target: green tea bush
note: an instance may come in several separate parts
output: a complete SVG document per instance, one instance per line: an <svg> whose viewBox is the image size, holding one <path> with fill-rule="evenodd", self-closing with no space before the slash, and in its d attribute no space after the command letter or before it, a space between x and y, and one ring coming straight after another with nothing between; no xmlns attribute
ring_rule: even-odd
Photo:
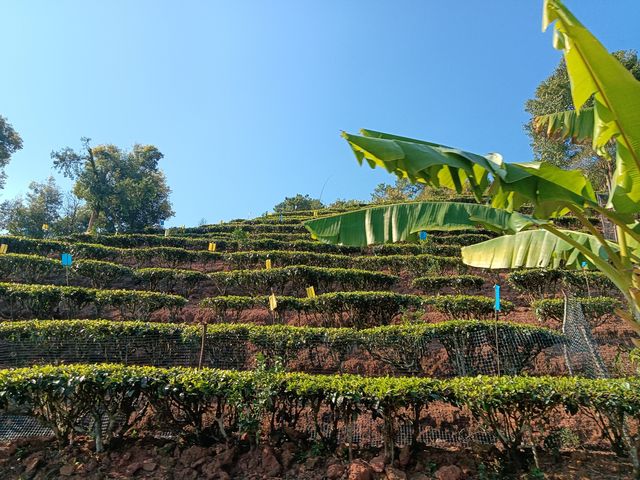
<svg viewBox="0 0 640 480"><path fill-rule="evenodd" d="M30 283L49 281L56 284L64 284L68 273L71 281L87 281L95 288L104 288L114 284L133 280L134 274L133 269L113 263L95 260L75 260L67 273L59 260L37 255L13 254L0 255L0 280Z"/></svg>
<svg viewBox="0 0 640 480"><path fill-rule="evenodd" d="M186 305L186 298L154 292L130 290L104 290L80 287L5 283L0 283L0 307L3 311L4 316L12 319L28 317L54 317L64 315L74 316L87 307L92 306L95 314L99 316L105 311L115 309L119 311L121 318L128 319L137 318L146 320L152 312L161 309L168 309L173 318L179 310Z"/></svg>
<svg viewBox="0 0 640 480"><path fill-rule="evenodd" d="M339 292L318 295L314 298L302 298L283 296L277 296L277 308L274 313L282 322L292 315L300 316L305 315L312 315L319 324L332 327L347 326L358 328L388 324L397 316L406 309L418 307L421 303L420 297L389 292ZM269 305L268 296L257 297L223 296L206 298L200 302L201 308L212 309L215 316L222 320L239 320L243 311L259 308L266 309Z"/></svg>
<svg viewBox="0 0 640 480"><path fill-rule="evenodd" d="M175 293L179 293L188 297L197 289L209 281L208 276L204 273L193 270L189 270L165 268L142 268L134 271L135 279L146 288L150 290Z"/></svg>
<svg viewBox="0 0 640 480"><path fill-rule="evenodd" d="M431 276L415 278L412 282L412 286L424 292L433 293L443 288L449 287L458 292L473 290L479 290L483 285L486 280L482 277L474 275L450 275L446 276Z"/></svg>
<svg viewBox="0 0 640 480"><path fill-rule="evenodd" d="M597 271L583 270L539 269L525 269L512 272L508 277L508 282L518 291L529 296L532 300L542 297L557 295L562 285L583 296L587 294L602 295L615 290L615 285L602 273Z"/></svg>
<svg viewBox="0 0 640 480"><path fill-rule="evenodd" d="M0 243L8 245L8 253L27 254L41 255L45 256L54 255L58 255L68 250L68 245L64 242L55 240L35 239L17 236L5 235L0 235Z"/></svg>
<svg viewBox="0 0 640 480"><path fill-rule="evenodd" d="M618 299L607 297L589 297L585 298L575 298L575 301L581 304L586 319L595 327L599 326L609 319L615 317L615 309L622 307L622 302ZM562 323L564 315L564 299L541 299L533 302L531 305L535 312L537 318L541 321L553 321Z"/></svg>
<svg viewBox="0 0 640 480"><path fill-rule="evenodd" d="M557 294L558 290L557 284L563 277L562 271L553 269L524 269L511 272L507 277L510 285L519 292L526 294L532 298L538 298Z"/></svg>
<svg viewBox="0 0 640 480"><path fill-rule="evenodd" d="M282 293L286 291L302 293L307 286L313 286L322 291L333 290L349 291L358 290L386 290L398 281L398 277L378 272L354 269L327 268L298 265L286 267L257 270L239 270L224 272L215 272L207 275L221 294L234 293L262 294L271 290Z"/></svg>
<svg viewBox="0 0 640 480"><path fill-rule="evenodd" d="M465 295L443 295L439 296L427 297L422 301L424 305L428 306L452 319L457 318L464 319L479 318L479 319L491 317L494 313L495 302L493 298L481 296ZM502 299L501 306L501 312L506 315L513 310L513 303Z"/></svg>
<svg viewBox="0 0 640 480"><path fill-rule="evenodd" d="M260 354L270 359L280 358L288 368L322 371L342 371L348 358L358 358L363 350L398 373L425 375L421 363L431 355L435 346L444 345L451 365L443 364L442 375L458 374L466 376L492 372L497 363L502 374L519 374L528 367L528 362L544 349L562 342L564 337L553 330L504 322L452 321L436 324L393 325L364 329L351 328L297 327L284 325L216 324L207 326L204 364L221 368L243 369ZM14 352L10 365L17 366L49 362L51 358L67 363L116 362L131 364L176 365L198 365L202 329L197 325L98 320L28 320L0 324L0 341ZM487 345L475 339L485 336L498 342L498 360L490 363L481 352Z"/></svg>
<svg viewBox="0 0 640 480"><path fill-rule="evenodd" d="M396 272L406 271L416 275L424 275L428 273L457 272L462 271L466 268L459 257L447 257L428 254L421 254L417 255L397 255L375 256L363 256L353 257L353 267L372 270L388 270Z"/></svg>
<svg viewBox="0 0 640 480"><path fill-rule="evenodd" d="M265 376L264 371L240 372L207 369L138 367L110 365L76 365L35 367L0 371L0 406L4 412L12 412L17 408L53 429L61 447L72 441L74 432L93 434L97 446L135 429L140 435L157 425L183 439L207 444L227 441L255 432L255 425L265 425L264 436L276 433L268 419L278 417L280 429L300 429L299 415L305 412L318 439L328 448L337 448L339 429L356 423L359 418L380 420L384 450L393 451L400 415L409 426L410 442L417 446L422 424L433 421L427 407L436 402L470 412L479 427L494 434L500 453L515 464L520 464L522 457L519 453L525 442L549 430L553 411L574 413L581 410L637 420L640 416L640 384L638 378L595 380L577 378L497 376L436 380L429 378L369 378L352 375L313 375L272 371L268 376L267 398L264 394ZM104 417L123 420L108 422L106 432L87 426L86 417L100 419ZM626 453L637 460L637 453L633 447L638 440L638 433L628 434L630 446ZM249 426L237 420L257 413L258 417Z"/></svg>

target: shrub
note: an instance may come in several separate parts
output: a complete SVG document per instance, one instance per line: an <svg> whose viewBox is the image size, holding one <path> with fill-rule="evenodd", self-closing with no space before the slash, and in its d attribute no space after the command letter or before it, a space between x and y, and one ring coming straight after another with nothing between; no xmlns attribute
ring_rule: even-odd
<svg viewBox="0 0 640 480"><path fill-rule="evenodd" d="M137 281L144 285L147 289L165 292L178 293L182 295L189 296L199 287L204 283L208 281L207 275L199 271L164 268L146 268L135 270L134 274Z"/></svg>
<svg viewBox="0 0 640 480"><path fill-rule="evenodd" d="M561 280L565 286L570 288L582 296L588 293L602 294L616 289L609 279L602 273L597 271L583 270L537 269L525 269L513 272L509 274L508 281L514 288L520 292L528 295L531 299L556 295L558 291L558 284Z"/></svg>
<svg viewBox="0 0 640 480"><path fill-rule="evenodd" d="M485 281L483 277L472 275L452 275L448 276L431 276L415 278L412 282L413 287L428 293L432 293L446 287L452 288L458 292L465 290L476 290L481 288Z"/></svg>
<svg viewBox="0 0 640 480"><path fill-rule="evenodd" d="M326 320L330 319L329 325L350 326L357 328L363 328L372 326L387 325L405 309L418 307L422 301L419 296L405 295L388 292L339 292L320 295L314 299L309 299L313 309L322 315Z"/></svg>
<svg viewBox="0 0 640 480"><path fill-rule="evenodd" d="M413 274L422 275L432 272L459 271L465 268L460 257L446 257L427 254L421 254L419 255L397 255L375 256L365 256L353 257L353 267L372 270L388 270L396 272L406 271Z"/></svg>
<svg viewBox="0 0 640 480"><path fill-rule="evenodd" d="M444 295L440 296L428 297L422 302L439 312L444 314L450 318L459 318L463 319L478 318L488 318L494 315L494 309L495 303L493 298L481 296L463 295ZM501 303L501 312L506 314L513 310L513 305L510 301L503 300Z"/></svg>
<svg viewBox="0 0 640 480"><path fill-rule="evenodd" d="M558 291L557 287L558 281L562 279L563 275L561 270L547 269L525 269L512 272L508 276L508 283L521 293L527 294L533 298L538 298L550 295L555 295Z"/></svg>
<svg viewBox="0 0 640 480"><path fill-rule="evenodd" d="M418 307L421 302L420 297L386 292L339 292L318 295L314 298L301 298L285 296L277 296L277 307L275 314L282 322L293 313L299 317L304 314L313 316L325 326L352 326L358 328L388 324L405 309ZM239 320L243 311L255 308L268 308L269 304L268 296L258 297L225 296L207 298L201 301L200 307L212 309L215 315L222 320Z"/></svg>
<svg viewBox="0 0 640 480"><path fill-rule="evenodd" d="M616 287L602 272L590 270L563 270L563 280L566 286L571 287L578 295L583 296L591 294L602 295L616 291Z"/></svg>
<svg viewBox="0 0 640 480"><path fill-rule="evenodd" d="M134 272L131 268L113 263L88 259L86 260L79 260L74 263L71 270L75 276L88 279L94 288L104 288L112 286L116 283L121 283L134 278Z"/></svg>
<svg viewBox="0 0 640 480"><path fill-rule="evenodd" d="M241 270L209 273L209 277L217 289L223 294L229 291L256 294L267 292L271 290L282 293L289 291L303 293L305 287L314 286L320 290L328 290L335 289L347 291L367 289L387 289L398 281L398 277L382 273L355 269L325 268L299 265L280 268L257 270Z"/></svg>
<svg viewBox="0 0 640 480"><path fill-rule="evenodd" d="M576 301L581 304L585 318L595 327L600 325L615 315L614 309L623 307L621 301L614 298L606 297L590 297L588 298L575 298ZM535 312L537 318L541 321L554 321L562 323L564 316L564 299L541 299L533 302L531 305Z"/></svg>
<svg viewBox="0 0 640 480"><path fill-rule="evenodd" d="M260 298L243 296L217 296L203 299L200 303L200 307L203 308L211 309L214 315L222 321L233 320L238 321L243 311L251 309L264 302Z"/></svg>
<svg viewBox="0 0 640 480"><path fill-rule="evenodd" d="M5 281L21 281L30 283L43 281L53 275L59 274L64 271L60 261L36 255L8 253L0 256L0 278Z"/></svg>
<svg viewBox="0 0 640 480"><path fill-rule="evenodd" d="M8 248L8 253L27 254L33 254L46 256L53 255L58 255L68 250L68 245L64 242L55 240L35 239L23 237L7 235L0 235L0 243L7 244Z"/></svg>
<svg viewBox="0 0 640 480"><path fill-rule="evenodd" d="M640 413L639 379L590 380L577 378L486 376L440 380L428 378L368 378L351 375L313 375L272 371L240 372L207 369L138 367L109 365L77 365L73 366L48 366L0 371L0 403L5 412L16 407L53 428L62 447L72 441L74 431L89 433L103 440L100 429L87 428L86 417L121 419L125 422L107 422L106 439L134 428L143 434L158 425L186 440L195 440L203 444L227 441L255 431L256 425L263 425L265 436L276 433L276 425L269 419L278 419L278 428L287 431L311 427L326 447L337 447L340 429L349 430L360 419L380 419L385 450L392 452L399 417L409 426L410 443L417 444L422 425L432 421L428 407L435 402L470 412L481 428L494 434L499 449L505 458L522 467L520 451L525 441L536 439L545 430L554 410L572 412L582 409L637 419ZM253 419L249 426L237 419ZM309 422L299 422L302 414Z"/></svg>
<svg viewBox="0 0 640 480"><path fill-rule="evenodd" d="M472 375L494 373L519 374L526 368L529 361L545 348L562 342L562 335L546 328L500 322L452 321L435 324L392 325L365 329L287 326L283 325L217 324L207 326L204 364L221 368L244 369L249 358L254 364L257 355L262 354L269 359L280 358L288 368L330 371L341 371L348 357L359 358L363 349L398 373L423 375L422 362L432 354L434 346L444 345L451 365L441 371L441 375ZM202 329L197 325L98 320L31 320L10 322L0 325L0 341L14 353L4 365L21 366L54 361L68 363L111 362L159 366L198 365ZM481 351L488 345L495 345L496 338L499 342L496 358L489 358Z"/></svg>
<svg viewBox="0 0 640 480"><path fill-rule="evenodd" d="M31 317L53 317L66 314L70 317L92 304L97 315L106 309L118 309L122 318L148 318L151 312L164 308L168 309L173 317L179 309L186 305L186 298L154 292L119 290L104 290L80 287L71 287L47 285L0 283L0 303L10 318Z"/></svg>
<svg viewBox="0 0 640 480"><path fill-rule="evenodd" d="M57 284L65 284L67 273L59 260L36 255L14 254L0 255L0 279L28 283L41 282L48 280ZM79 279L88 280L93 287L103 288L119 282L133 279L133 272L130 268L112 263L94 260L75 260L69 271L72 280Z"/></svg>

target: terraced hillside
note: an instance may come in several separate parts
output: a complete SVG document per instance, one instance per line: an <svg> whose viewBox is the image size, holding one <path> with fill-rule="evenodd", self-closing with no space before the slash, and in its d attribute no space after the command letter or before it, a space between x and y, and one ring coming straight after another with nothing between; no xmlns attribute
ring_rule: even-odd
<svg viewBox="0 0 640 480"><path fill-rule="evenodd" d="M624 377L634 371L629 359L631 333L612 312L621 303L604 277L593 271L537 270L498 273L468 268L461 261L459 248L491 238L491 232L478 230L447 233L428 232L426 240L412 244L390 244L363 249L325 244L312 240L301 223L316 212L297 212L226 223L140 234L36 239L0 236L9 251L0 258L0 366L10 369L0 372L0 396L4 410L0 430L6 439L51 433L64 446L79 434L91 435L98 453L141 435L204 447L211 457L195 465L178 460L146 470L140 465L130 476L177 475L195 478L244 478L252 468L241 463L249 452L259 452L256 466L262 473L298 478L307 458L323 456L324 460L306 469L311 477L345 478L359 469L377 475L397 469L426 476L453 461L442 456L432 467L426 464L424 453L445 446L458 452L480 445L497 446L488 456L517 469L543 465L547 454L585 445L605 456L636 457L624 435L636 435L632 420L640 411L637 385ZM467 476L477 475L488 461L462 454ZM615 462L615 475L629 475L629 461ZM495 315L494 287L501 285L501 311ZM62 253L72 253L73 265L65 269L59 259ZM563 291L571 298L569 315L565 318ZM383 465L358 461L376 455ZM340 461L323 464L334 454ZM29 467L19 463L14 474ZM82 476L80 466L69 471Z"/></svg>

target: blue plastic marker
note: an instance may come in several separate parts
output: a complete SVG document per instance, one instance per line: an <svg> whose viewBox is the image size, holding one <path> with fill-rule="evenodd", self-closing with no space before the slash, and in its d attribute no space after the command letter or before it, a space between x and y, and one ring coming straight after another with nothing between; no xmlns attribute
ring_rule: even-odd
<svg viewBox="0 0 640 480"><path fill-rule="evenodd" d="M425 231L420 231L419 234L419 239L423 241L427 239L427 232Z"/></svg>
<svg viewBox="0 0 640 480"><path fill-rule="evenodd" d="M494 287L495 291L495 303L494 308L497 313L501 310L500 297L500 285L496 284Z"/></svg>
<svg viewBox="0 0 640 480"><path fill-rule="evenodd" d="M588 265L586 261L584 261L581 263L581 267L584 269L586 269Z"/></svg>
<svg viewBox="0 0 640 480"><path fill-rule="evenodd" d="M63 267L71 267L72 265L72 255L68 253L63 253L61 256L61 262Z"/></svg>

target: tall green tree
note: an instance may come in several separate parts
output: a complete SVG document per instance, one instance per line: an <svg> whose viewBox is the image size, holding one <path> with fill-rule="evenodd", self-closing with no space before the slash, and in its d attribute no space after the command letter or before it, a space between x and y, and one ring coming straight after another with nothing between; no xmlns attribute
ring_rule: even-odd
<svg viewBox="0 0 640 480"><path fill-rule="evenodd" d="M50 177L44 182L31 182L25 199L19 198L3 202L0 206L0 227L12 234L41 238L47 233L43 228L46 223L53 232L56 222L60 221L63 202L63 195L54 178Z"/></svg>
<svg viewBox="0 0 640 480"><path fill-rule="evenodd" d="M7 121L4 117L0 115L0 189L3 188L6 180L5 168L9 162L12 154L21 149L23 145L21 137Z"/></svg>
<svg viewBox="0 0 640 480"><path fill-rule="evenodd" d="M274 206L273 210L275 213L279 213L295 211L300 211L315 210L324 208L324 204L318 199L311 198L307 193L306 195L298 194L293 197L287 197L281 202Z"/></svg>
<svg viewBox="0 0 640 480"><path fill-rule="evenodd" d="M174 214L169 199L170 191L163 173L159 168L158 164L164 155L153 145L135 145L131 151L124 151L113 145L100 145L92 148L89 138L82 138L82 148L79 152L67 147L51 154L56 169L75 181L73 189L76 196L85 201L91 212L86 232L93 232L100 221L107 231L135 231L159 224Z"/></svg>
<svg viewBox="0 0 640 480"><path fill-rule="evenodd" d="M535 119L540 116L574 109L573 105L570 81L565 60L562 59L553 73L539 84L536 89L534 97L526 101L525 109L531 116L529 121L523 126L530 138L535 160L548 162L563 168L578 168L585 172L597 191L606 191L609 187L609 181L613 173L614 166L610 158L615 157L615 146L613 141L608 146L608 158L596 152L592 147L589 139L580 139L562 134L550 135L543 129L537 127ZM640 63L636 51L617 51L612 53L636 79L640 80ZM593 107L593 96L585 102L585 107L589 108Z"/></svg>

